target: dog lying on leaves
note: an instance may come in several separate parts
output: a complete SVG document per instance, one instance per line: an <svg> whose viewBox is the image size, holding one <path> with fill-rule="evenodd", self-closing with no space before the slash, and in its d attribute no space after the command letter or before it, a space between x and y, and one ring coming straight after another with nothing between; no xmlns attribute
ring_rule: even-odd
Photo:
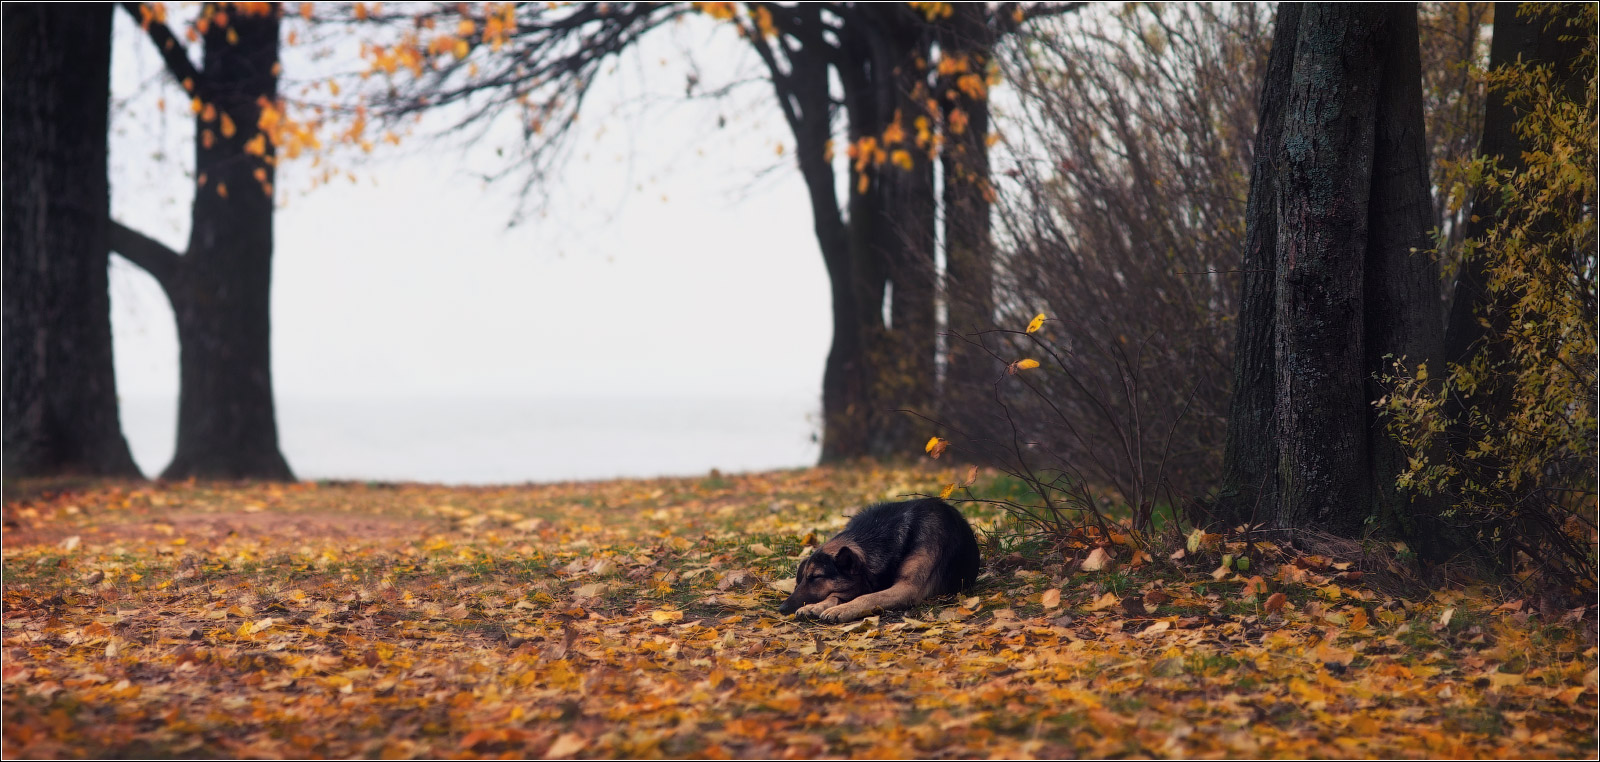
<svg viewBox="0 0 1600 762"><path fill-rule="evenodd" d="M799 563L794 591L778 608L779 613L813 617L830 622L858 620L876 611L909 607L927 598L956 592L976 581L980 565L979 549L971 527L959 511L940 499L925 499L873 505L861 511L836 535Z"/></svg>

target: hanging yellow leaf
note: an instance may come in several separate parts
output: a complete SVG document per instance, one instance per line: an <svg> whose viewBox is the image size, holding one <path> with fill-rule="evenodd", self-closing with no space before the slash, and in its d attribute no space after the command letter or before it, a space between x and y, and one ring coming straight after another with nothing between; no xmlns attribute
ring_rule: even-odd
<svg viewBox="0 0 1600 762"><path fill-rule="evenodd" d="M1047 319L1047 317L1044 313L1040 313L1033 318L1026 328L1026 332L1031 334L1039 330Z"/></svg>
<svg viewBox="0 0 1600 762"><path fill-rule="evenodd" d="M224 138L232 138L236 133L236 127L231 117L224 112L221 116L220 131Z"/></svg>
<svg viewBox="0 0 1600 762"><path fill-rule="evenodd" d="M912 169L914 165L911 153L903 149L897 149L892 152L892 162L901 169L908 171Z"/></svg>
<svg viewBox="0 0 1600 762"><path fill-rule="evenodd" d="M948 445L948 441L936 436L930 439L925 446L925 450L931 457L936 459L944 452Z"/></svg>
<svg viewBox="0 0 1600 762"><path fill-rule="evenodd" d="M940 499L947 499L954 491L957 487L956 483L951 483L944 486L940 494Z"/></svg>
<svg viewBox="0 0 1600 762"><path fill-rule="evenodd" d="M201 113L203 121L208 122L214 121L218 115L214 104L206 103L203 107ZM196 102L199 102L197 98Z"/></svg>
<svg viewBox="0 0 1600 762"><path fill-rule="evenodd" d="M227 187L226 183L219 183L216 187L216 192L219 197L226 199L228 195Z"/></svg>
<svg viewBox="0 0 1600 762"><path fill-rule="evenodd" d="M1020 371L1033 369L1039 367L1039 363L1035 360L1031 359L1022 359L1011 364L1008 368L1008 373L1013 375Z"/></svg>

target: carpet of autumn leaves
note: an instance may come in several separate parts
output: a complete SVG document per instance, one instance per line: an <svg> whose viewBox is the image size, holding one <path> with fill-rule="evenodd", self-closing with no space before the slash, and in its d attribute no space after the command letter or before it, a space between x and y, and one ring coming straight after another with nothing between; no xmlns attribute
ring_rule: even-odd
<svg viewBox="0 0 1600 762"><path fill-rule="evenodd" d="M4 754L7 758L81 756L326 757L766 757L877 756L945 757L1186 756L1591 757L1596 753L1596 651L1593 607L1554 612L1480 588L1391 597L1360 581L1340 559L1304 558L1228 574L1204 553L1084 572L1092 548L986 545L986 573L969 593L842 626L780 618L773 610L801 552L843 525L846 511L871 501L938 490L951 473L863 466L696 478L485 488L329 483L281 485L107 484L45 485L12 491L4 508ZM966 507L980 529L1000 520L981 506ZM1132 560L1115 546L1100 558Z"/></svg>

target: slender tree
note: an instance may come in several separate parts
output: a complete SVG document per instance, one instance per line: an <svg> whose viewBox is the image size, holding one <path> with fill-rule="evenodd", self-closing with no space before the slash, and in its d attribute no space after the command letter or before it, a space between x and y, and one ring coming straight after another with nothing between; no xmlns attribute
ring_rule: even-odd
<svg viewBox="0 0 1600 762"><path fill-rule="evenodd" d="M102 5L7 4L4 8L4 458L6 476L72 473L139 477L119 424L112 357L106 218L108 210L107 141L112 8Z"/></svg>
<svg viewBox="0 0 1600 762"><path fill-rule="evenodd" d="M275 143L266 132L276 114L281 6L275 3L206 3L195 26L202 43L202 65L196 67L154 7L130 2L123 7L142 24L162 56L169 74L195 98L195 191L188 248L181 254L117 221L111 224L112 248L151 274L163 288L175 312L180 343L180 393L176 452L162 477L294 479L279 449L270 366L270 301Z"/></svg>

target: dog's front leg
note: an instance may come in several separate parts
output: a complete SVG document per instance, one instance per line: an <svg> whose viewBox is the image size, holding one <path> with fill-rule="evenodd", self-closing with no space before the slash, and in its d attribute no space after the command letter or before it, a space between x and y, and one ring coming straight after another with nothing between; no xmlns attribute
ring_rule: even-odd
<svg viewBox="0 0 1600 762"><path fill-rule="evenodd" d="M858 597L845 603L834 606L820 613L820 619L829 622L843 622L861 619L876 611L909 607L923 599L920 586L909 582L900 582L887 589Z"/></svg>
<svg viewBox="0 0 1600 762"><path fill-rule="evenodd" d="M832 595L822 601L804 606L796 610L795 614L799 617L811 617L818 616L829 609L839 605L840 601L837 595Z"/></svg>

